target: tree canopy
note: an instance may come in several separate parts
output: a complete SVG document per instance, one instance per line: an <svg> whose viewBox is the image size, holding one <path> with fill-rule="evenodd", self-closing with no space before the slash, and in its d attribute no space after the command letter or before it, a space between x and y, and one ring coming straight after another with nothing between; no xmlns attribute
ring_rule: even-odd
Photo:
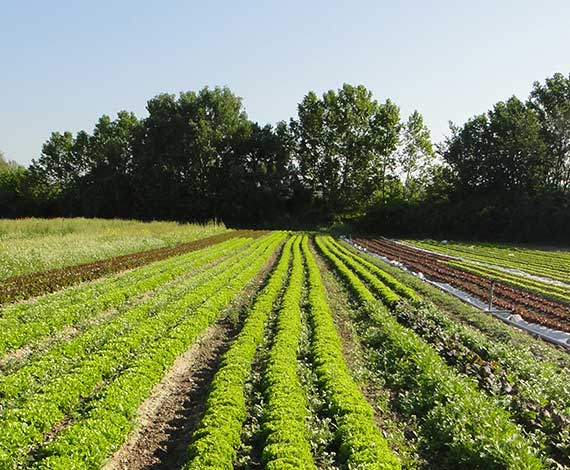
<svg viewBox="0 0 570 470"><path fill-rule="evenodd" d="M465 232L514 233L529 218L539 212L548 226L566 227L561 221L570 220L570 76L556 74L542 82L535 82L527 100L513 96L494 105L489 111L474 116L461 125L451 124L448 138L434 146L423 116L416 110L403 121L398 106L388 99L378 100L365 86L347 84L319 95L311 91L300 100L295 117L274 126L255 123L248 118L241 99L225 86L173 94L160 94L147 101L148 116L140 119L129 111L120 111L115 118L103 115L90 132L53 132L27 170L9 162L0 154L0 216L50 215L186 220L223 219L226 223L253 226L279 226L327 224L335 220L362 220L363 227L381 231L396 229L431 233L463 227Z"/></svg>

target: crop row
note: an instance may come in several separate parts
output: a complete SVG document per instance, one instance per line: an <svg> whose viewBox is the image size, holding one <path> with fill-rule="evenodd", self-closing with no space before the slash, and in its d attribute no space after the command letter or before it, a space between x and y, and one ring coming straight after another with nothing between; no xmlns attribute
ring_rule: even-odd
<svg viewBox="0 0 570 470"><path fill-rule="evenodd" d="M484 299L488 298L491 280L464 271L431 259L429 255L413 249L399 246L393 242L373 240L358 239L357 243L392 259L399 259L414 270L420 271L427 276L433 279L445 281L478 297ZM527 320L553 328L565 331L570 329L570 307L562 303L550 301L538 295L519 289L514 288L499 282L494 285L494 305L517 313Z"/></svg>
<svg viewBox="0 0 570 470"><path fill-rule="evenodd" d="M319 384L323 387L330 411L335 421L340 449L340 460L350 468L360 468L384 470L400 468L399 460L389 449L386 441L375 423L373 409L364 397L353 380L343 357L341 342L328 306L320 272L315 260L308 247L307 239L303 239L303 248L308 274L308 301L313 334L311 341L311 348Z"/></svg>
<svg viewBox="0 0 570 470"><path fill-rule="evenodd" d="M380 269L371 263L357 256L355 256L349 251L330 238L329 249L339 258L344 262L354 271L370 283L382 298L382 301L390 307L395 306L403 297L412 300L419 300L419 297L410 289L391 276Z"/></svg>
<svg viewBox="0 0 570 470"><path fill-rule="evenodd" d="M449 364L461 372L477 380L479 387L491 395L499 396L516 421L534 434L547 455L562 465L570 464L570 434L567 430L570 425L570 391L567 385L567 372L544 362L537 364L535 359L528 355L522 357L520 351L514 351L459 323L451 321L436 308L428 303L416 301L408 304L400 302L392 311L399 323L413 330L436 349L441 357ZM355 259L362 259L353 253L349 253ZM359 276L366 282L366 278Z"/></svg>
<svg viewBox="0 0 570 470"><path fill-rule="evenodd" d="M50 295L37 300L8 306L0 311L0 328L3 333L0 337L0 355L20 348L60 330L64 327L74 325L81 320L112 308L117 308L143 293L159 287L193 269L199 268L220 257L246 246L248 239L233 239L219 245L215 245L206 252L198 251L150 265L121 275L117 278L110 278L83 285Z"/></svg>
<svg viewBox="0 0 570 470"><path fill-rule="evenodd" d="M523 363L534 363L539 369L545 363L559 371L570 371L570 357L564 350L555 347L544 341L538 341L527 333L502 322L482 311L466 303L399 267L381 259L371 253L367 253L343 241L337 242L352 253L374 264L384 271L415 291L421 298L432 303L451 320L455 323L460 323L481 334L489 341L497 346L504 347L506 351L512 352L512 357L520 358Z"/></svg>
<svg viewBox="0 0 570 470"><path fill-rule="evenodd" d="M551 299L561 301L566 303L570 303L570 285L567 287L540 281L520 275L510 274L500 270L472 264L468 262L454 261L450 261L446 263L466 271L484 276L497 281L503 282L512 286L533 292Z"/></svg>
<svg viewBox="0 0 570 470"><path fill-rule="evenodd" d="M122 343L129 342L128 335L136 335L139 330L147 325L157 321L156 317L169 305L194 291L199 294L201 289L207 289L206 282L215 280L220 286L227 277L227 270L243 256L241 252L237 252L225 260L210 269L172 285L142 303L129 308L110 321L102 325L57 346L51 350L35 358L13 373L0 378L0 404L8 406L6 400L11 400L13 407L15 401L19 401L51 383L58 378L63 377L72 370L77 370L82 361L91 360L94 354L100 355L107 349L111 355L116 347L122 348ZM203 259L209 259L213 254L204 253ZM217 250L209 249L215 253Z"/></svg>
<svg viewBox="0 0 570 470"><path fill-rule="evenodd" d="M544 363L539 366L534 362L525 362L500 345L495 345L482 336L463 326L450 321L436 309L428 305L415 305L399 304L393 312L399 323L411 329L432 345L449 365L477 381L479 387L491 396L500 397L502 404L511 414L514 420L532 435L540 448L548 457L562 465L570 465L570 391L567 384L567 375Z"/></svg>
<svg viewBox="0 0 570 470"><path fill-rule="evenodd" d="M408 264L412 263L416 266L421 267L427 272L441 277L445 277L452 282L456 279L469 283L475 289L488 290L492 281L479 275L469 273L463 270L455 268L448 264L448 260L437 255L431 255L411 247L407 247L387 240L372 240L363 242L387 253L392 257L397 256ZM551 300L521 289L515 289L498 281L495 285L495 291L498 303L503 297L506 302L514 302L518 306L563 319L570 316L570 307L562 303Z"/></svg>
<svg viewBox="0 0 570 470"><path fill-rule="evenodd" d="M542 251L517 248L483 245L443 244L433 242L417 241L407 241L412 245L442 253L454 256L459 256L470 260L492 264L525 271L529 273L567 282L570 277L570 255L564 252Z"/></svg>
<svg viewBox="0 0 570 470"><path fill-rule="evenodd" d="M217 319L221 311L227 307L241 290L254 278L284 237L280 233L260 245L264 248L244 266L240 265L240 272L223 287L212 291L211 295L205 303L190 313L169 332L151 345L137 357L133 364L127 369L94 400L89 405L84 416L58 434L57 438L45 446L41 451L41 458L34 467L43 469L66 468L94 468L100 465L126 438L133 425L133 419L138 408L177 357L190 347L202 332Z"/></svg>
<svg viewBox="0 0 570 470"><path fill-rule="evenodd" d="M570 434L566 430L570 424L570 391L567 386L567 372L551 364L543 362L537 364L535 358L528 354L521 354L520 350L514 351L507 346L490 340L485 336L459 323L451 321L435 307L425 302L414 301L410 303L400 302L392 311L399 323L413 330L432 346L445 361L459 371L477 381L480 388L490 395L498 396L517 422L534 435L538 444L548 456L562 465L569 464L570 446ZM368 283L366 278L359 276L373 289L373 285ZM353 259L361 258L351 252Z"/></svg>
<svg viewBox="0 0 570 470"><path fill-rule="evenodd" d="M304 276L300 245L301 238L297 238L293 245L293 257L290 277L278 315L275 336L268 358L263 378L264 390L266 401L262 425L264 440L262 460L267 470L279 470L289 468L308 470L316 469L307 436L306 422L307 418L307 403L305 393L299 379L297 356L301 332L301 302Z"/></svg>
<svg viewBox="0 0 570 470"><path fill-rule="evenodd" d="M330 250L330 239L317 237L316 242L321 252L340 275L349 289L362 305L372 323L370 334L372 342L377 346L381 364L392 387L399 391L399 401L402 411L420 418L425 435L432 449L443 455L445 463L450 466L470 468L490 468L533 469L544 468L544 464L520 428L511 421L509 415L493 400L478 390L476 384L471 380L460 376L439 356L435 350L418 335L398 323L383 304L379 303L366 286L348 266Z"/></svg>
<svg viewBox="0 0 570 470"><path fill-rule="evenodd" d="M40 357L39 363L23 368L3 380L2 392L10 401L3 403L7 411L2 416L2 428L5 432L2 441L11 441L12 445L22 448L21 444L29 439L40 438L42 430L46 430L90 393L103 377L109 376L121 365L121 361L128 360L150 341L167 331L170 324L176 321L177 310L172 307L181 296L187 293L188 287L197 285L190 280L187 286L183 283L179 288L169 289L152 304L158 309L148 308L135 308L128 319L132 322L133 329L121 336L111 336L111 340L92 352L86 351L84 337L64 345L62 349L47 357L47 362ZM203 296L222 285L227 276L221 265L222 278L213 277L210 283L201 286L192 297L186 297L187 302L192 298L196 305L203 301ZM49 374L43 374L42 365L52 369ZM89 339L98 339L97 331ZM121 319L118 324L124 324Z"/></svg>
<svg viewBox="0 0 570 470"><path fill-rule="evenodd" d="M64 429L51 444L42 450L42 455L57 455L76 464L69 464L70 468L83 468L85 461L90 462L103 458L117 441L118 436L123 436L125 420L133 410L127 406L133 403L128 391L140 399L147 390L148 380L159 378L157 374L175 357L172 353L177 351L204 328L208 322L213 320L220 301L228 302L237 285L241 287L245 273L250 277L259 269L279 241L279 235L254 243L250 252L232 267L176 300L165 304L153 315L139 323L130 333L113 339L104 346L78 363L77 367L42 386L38 393L23 397L18 406L9 406L1 416L0 435L0 462L13 464L25 458L25 452L32 445L41 444L42 436L73 410L88 406L77 422ZM55 457L46 459L42 466L51 467L53 461L56 469L61 459ZM97 407L106 400L114 400L114 416L106 406ZM73 432L82 427L93 439L86 442L84 436ZM122 404L119 399L122 393L124 400ZM94 394L96 387L100 390Z"/></svg>
<svg viewBox="0 0 570 470"><path fill-rule="evenodd" d="M255 232L249 231L230 231L203 239L182 243L173 247L162 248L109 258L91 263L72 266L43 272L22 275L5 279L0 286L0 304L5 304L16 300L20 300L59 290L82 282L89 281L145 265L150 263L204 248L217 243L236 237L247 237L256 236Z"/></svg>
<svg viewBox="0 0 570 470"><path fill-rule="evenodd" d="M241 441L242 428L247 416L246 391L246 382L251 373L254 356L264 336L266 322L286 281L291 257L291 249L294 238L290 238L285 244L282 255L266 286L256 299L242 329L237 338L225 355L211 385L205 412L199 427L193 436L193 440L189 450L189 460L185 468L189 470L233 470L236 453Z"/></svg>
<svg viewBox="0 0 570 470"><path fill-rule="evenodd" d="M298 381L298 350L301 327L302 286L307 279L309 318L313 333L310 339L310 347L319 386L328 400L327 410L333 420L341 461L350 468L389 469L400 468L399 460L389 449L385 440L375 423L373 410L352 379L343 357L340 340L328 307L318 267L309 249L307 237L297 237L287 242L281 259L267 286L256 300L243 328L235 342L224 356L221 366L212 383L205 414L193 437L186 469L232 469L234 464L248 410L244 389L251 372L252 362L263 337L265 324L285 283L292 250L293 258L290 279L278 312L276 332L264 373L264 393L267 401L262 415L263 441L262 458L267 469L315 468L307 436L307 403L304 388ZM303 273L303 257L307 270L307 278Z"/></svg>

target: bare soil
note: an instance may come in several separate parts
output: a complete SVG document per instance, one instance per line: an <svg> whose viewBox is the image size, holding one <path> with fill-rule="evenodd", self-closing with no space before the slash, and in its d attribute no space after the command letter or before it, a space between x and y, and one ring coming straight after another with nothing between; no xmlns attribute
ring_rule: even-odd
<svg viewBox="0 0 570 470"><path fill-rule="evenodd" d="M229 340L232 326L226 321L212 325L196 343L177 359L165 377L154 388L150 396L139 409L138 424L124 445L104 466L104 470L133 469L168 469L179 468L186 462L186 453L193 431L204 411L206 402L205 398L210 383Z"/></svg>

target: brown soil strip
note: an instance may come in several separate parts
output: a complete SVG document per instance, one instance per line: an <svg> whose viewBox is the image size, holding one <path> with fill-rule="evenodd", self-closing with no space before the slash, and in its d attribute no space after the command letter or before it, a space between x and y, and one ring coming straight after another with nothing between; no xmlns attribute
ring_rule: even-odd
<svg viewBox="0 0 570 470"><path fill-rule="evenodd" d="M9 278L3 281L0 287L0 305L18 300L22 300L52 292L83 282L92 280L138 267L157 261L189 252L199 250L220 242L236 237L257 237L267 233L263 231L241 230L231 231L202 239L179 244L175 246L134 253L106 259L91 263L77 265L48 271L17 276Z"/></svg>

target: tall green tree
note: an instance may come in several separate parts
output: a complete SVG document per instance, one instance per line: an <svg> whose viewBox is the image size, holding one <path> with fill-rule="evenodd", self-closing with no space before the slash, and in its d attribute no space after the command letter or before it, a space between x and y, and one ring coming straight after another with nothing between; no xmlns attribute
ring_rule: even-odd
<svg viewBox="0 0 570 470"><path fill-rule="evenodd" d="M545 175L548 188L566 195L570 195L570 74L567 78L562 73L557 73L552 77L546 79L544 84L535 81L529 100L530 106L537 112L541 125L541 131L547 147L547 153L545 163Z"/></svg>
<svg viewBox="0 0 570 470"><path fill-rule="evenodd" d="M140 122L134 114L126 111L120 111L115 120L105 115L100 118L86 144L89 148L85 151L89 164L89 170L82 181L83 203L84 212L90 215L121 217L128 217L134 210L133 206L134 200L133 173L135 158L134 149L138 142L140 130Z"/></svg>
<svg viewBox="0 0 570 470"><path fill-rule="evenodd" d="M284 211L288 202L292 197L292 170L288 151L282 138L283 124L278 125L275 129L268 125L262 127L256 124L242 128L243 132L239 136L235 136L232 158L227 158L223 161L212 187L218 188L216 206L219 213L225 220L259 222Z"/></svg>
<svg viewBox="0 0 570 470"><path fill-rule="evenodd" d="M80 199L79 190L79 182L81 178L87 172L85 151L88 147L88 133L81 131L75 139L71 132L67 131L63 133L54 132L43 146L41 155L37 160L33 158L30 170L34 180L40 182L45 191L44 198L47 204L54 204L54 210L64 215L73 215Z"/></svg>
<svg viewBox="0 0 570 470"><path fill-rule="evenodd" d="M7 171L11 169L14 165L13 163L7 160L3 152L0 149L0 172Z"/></svg>
<svg viewBox="0 0 570 470"><path fill-rule="evenodd" d="M431 139L430 131L425 123L422 115L416 110L409 117L402 129L399 147L397 153L397 163L402 181L404 186L404 199L408 200L417 199L425 188L428 182L435 158L435 153Z"/></svg>
<svg viewBox="0 0 570 470"><path fill-rule="evenodd" d="M302 182L311 192L315 200L321 202L333 213L349 212L362 210L371 203L374 195L379 191L384 194L388 173L394 165L394 151L397 145L400 125L399 108L388 100L382 104L372 98L372 93L363 86L353 86L346 84L340 89L327 91L320 99L312 92L306 95L298 107L298 118L290 123L294 143L293 154Z"/></svg>
<svg viewBox="0 0 570 470"><path fill-rule="evenodd" d="M484 192L496 194L509 194L515 197L520 196L534 197L544 189L544 161L546 153L546 147L541 135L541 125L535 112L518 98L513 97L505 102L499 102L487 114L477 116L467 121L463 127L451 126L451 135L442 147L443 156L456 175L460 189L465 193Z"/></svg>
<svg viewBox="0 0 570 470"><path fill-rule="evenodd" d="M29 171L24 167L13 161L7 159L2 151L0 151L0 217L16 217L30 215L34 215L33 186Z"/></svg>
<svg viewBox="0 0 570 470"><path fill-rule="evenodd" d="M184 217L207 218L215 215L214 201L218 200L218 194L222 188L214 184L219 178L219 173L232 159L236 158L233 145L237 137L251 126L242 105L242 101L227 88L205 88L200 91L183 93L177 98L173 95L159 95L148 102L147 109L150 115L143 121L138 158L135 164L136 184L150 214L161 211L172 218ZM230 184L230 180L223 183Z"/></svg>

